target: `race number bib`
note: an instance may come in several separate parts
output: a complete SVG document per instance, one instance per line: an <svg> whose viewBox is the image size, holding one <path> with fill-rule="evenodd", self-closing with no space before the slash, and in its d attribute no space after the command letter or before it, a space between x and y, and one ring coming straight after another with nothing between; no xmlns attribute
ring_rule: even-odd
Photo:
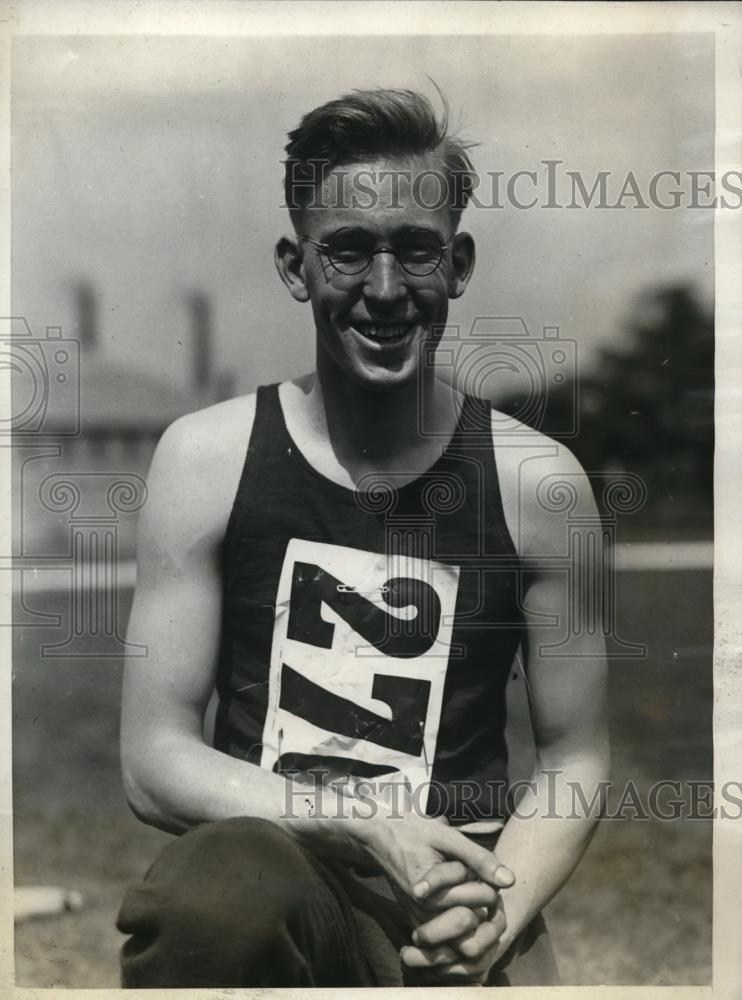
<svg viewBox="0 0 742 1000"><path fill-rule="evenodd" d="M270 667L269 700L263 736L261 765L278 771L321 769L331 776L354 775L370 778L398 773L414 788L420 785L420 805L424 810L436 747L460 568L428 560L373 552L292 538L287 547L278 588Z"/></svg>

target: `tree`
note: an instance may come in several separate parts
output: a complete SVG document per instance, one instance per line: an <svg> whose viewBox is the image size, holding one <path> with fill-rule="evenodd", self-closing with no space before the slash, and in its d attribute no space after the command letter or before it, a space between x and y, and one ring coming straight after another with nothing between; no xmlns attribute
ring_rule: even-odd
<svg viewBox="0 0 742 1000"><path fill-rule="evenodd" d="M624 333L614 345L601 350L592 371L579 379L577 396L579 434L567 442L590 474L619 469L641 474L648 486L648 508L665 511L673 504L693 510L695 517L710 513L713 487L714 409L714 341L713 314L687 285L677 285L647 291L638 297ZM574 407L574 385L566 386L551 395L540 428L549 434L549 428L568 425L566 407ZM511 399L499 404L514 413L518 401Z"/></svg>

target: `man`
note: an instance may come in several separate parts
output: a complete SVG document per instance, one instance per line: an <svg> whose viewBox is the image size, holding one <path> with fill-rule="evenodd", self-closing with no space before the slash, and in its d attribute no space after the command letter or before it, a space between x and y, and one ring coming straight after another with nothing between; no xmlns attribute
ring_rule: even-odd
<svg viewBox="0 0 742 1000"><path fill-rule="evenodd" d="M548 560L565 548L565 515L544 502L539 487L556 479L571 484L576 510L595 516L586 477L568 451L525 427L507 436L487 406L440 380L426 360L447 319L449 300L463 295L475 264L473 237L457 229L474 177L465 148L449 136L426 99L408 91L355 92L307 114L287 144L286 193L295 232L279 240L274 259L292 298L311 305L316 329L316 371L180 419L165 433L152 464L149 503L142 515L138 583L130 624L130 641L147 644L150 657L126 664L121 752L126 793L137 816L178 835L123 904L118 927L131 936L123 948L124 986L357 986L431 983L547 984L558 980L540 911L569 877L587 844L595 817L571 817L566 781L577 782L586 798L606 774L605 667L599 628L569 629L557 659L546 654L575 597ZM537 751L536 771L515 809L493 793L506 780L505 686L519 644L524 657ZM213 743L204 736L204 713L216 687L219 699Z"/></svg>

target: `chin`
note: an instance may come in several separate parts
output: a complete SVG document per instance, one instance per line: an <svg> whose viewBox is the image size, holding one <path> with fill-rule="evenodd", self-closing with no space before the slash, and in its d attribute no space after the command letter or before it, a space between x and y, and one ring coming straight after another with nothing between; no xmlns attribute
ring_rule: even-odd
<svg viewBox="0 0 742 1000"><path fill-rule="evenodd" d="M389 392L417 383L419 376L419 366L416 358L407 360L395 368L378 365L373 366L357 362L345 366L346 373L360 386L373 391L384 392Z"/></svg>
<svg viewBox="0 0 742 1000"><path fill-rule="evenodd" d="M388 392L419 383L422 361L421 340L418 334L412 342L407 344L404 350L385 356L379 356L372 352L349 350L338 352L336 362L346 376L359 385L373 391Z"/></svg>

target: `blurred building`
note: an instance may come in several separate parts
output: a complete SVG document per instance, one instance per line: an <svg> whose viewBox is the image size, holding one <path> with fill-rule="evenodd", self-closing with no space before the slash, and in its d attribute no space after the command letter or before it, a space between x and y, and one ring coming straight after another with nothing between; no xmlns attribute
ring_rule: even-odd
<svg viewBox="0 0 742 1000"><path fill-rule="evenodd" d="M184 321L189 329L191 366L186 385L167 381L143 369L107 358L102 346L99 298L91 284L82 280L73 289L77 319L75 336L63 343L79 343L79 372L74 372L79 393L79 417L74 433L70 433L70 414L55 406L53 372L48 375L50 404L44 420L43 433L33 437L20 433L16 439L16 552L26 555L59 556L69 549L71 525L78 520L115 524L119 555L125 559L134 553L136 516L132 516L140 506L135 495L141 492L157 441L168 425L181 416L232 396L236 385L230 372L214 370L212 306L208 295L197 291L184 299Z"/></svg>

